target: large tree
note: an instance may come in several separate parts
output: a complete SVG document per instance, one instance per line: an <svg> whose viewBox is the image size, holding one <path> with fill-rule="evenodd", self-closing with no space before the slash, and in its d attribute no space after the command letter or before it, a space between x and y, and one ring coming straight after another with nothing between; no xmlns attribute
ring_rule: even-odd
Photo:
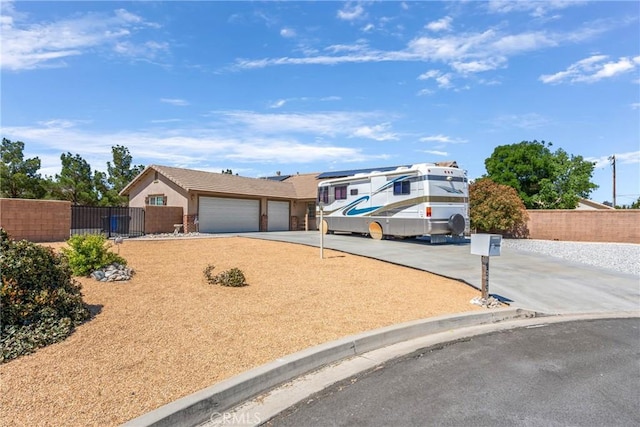
<svg viewBox="0 0 640 427"><path fill-rule="evenodd" d="M487 176L497 183L507 185L515 189L528 209L572 209L576 207L580 198L588 198L591 192L599 187L590 181L594 167L594 163L585 161L582 156L570 155L562 149L551 152L552 143L533 141L523 141L517 144L505 145L496 147L491 156L485 160Z"/></svg>
<svg viewBox="0 0 640 427"><path fill-rule="evenodd" d="M52 190L54 197L64 200L69 200L75 205L86 205L93 206L97 204L99 196L95 189L94 178L89 163L77 154L74 156L70 152L61 155L62 168L60 174L57 175Z"/></svg>
<svg viewBox="0 0 640 427"><path fill-rule="evenodd" d="M135 178L140 173L144 170L145 165L138 165L132 166L132 157L129 152L128 148L120 145L112 146L112 158L113 162L107 162L107 170L108 176L105 183L102 176L96 171L96 187L101 193L102 197L101 204L106 205L116 205L127 206L128 199L119 195L119 192Z"/></svg>
<svg viewBox="0 0 640 427"><path fill-rule="evenodd" d="M112 147L113 163L107 162L108 181L114 190L118 193L136 177L140 173L144 170L145 166L143 165L138 165L132 166L132 157L129 152L128 148L118 145Z"/></svg>
<svg viewBox="0 0 640 427"><path fill-rule="evenodd" d="M11 198L42 198L46 191L43 185L42 179L38 171L41 167L41 163L38 157L24 159L24 143L20 141L13 142L3 137L0 149L0 156L2 160L0 167L0 196Z"/></svg>

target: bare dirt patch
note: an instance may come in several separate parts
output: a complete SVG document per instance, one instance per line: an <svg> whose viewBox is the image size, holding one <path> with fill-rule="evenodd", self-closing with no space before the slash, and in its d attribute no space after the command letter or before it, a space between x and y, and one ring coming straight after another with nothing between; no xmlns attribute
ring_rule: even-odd
<svg viewBox="0 0 640 427"><path fill-rule="evenodd" d="M320 260L318 249L299 245L234 237L189 240L124 241L119 252L137 272L130 282L101 283L88 278L80 278L84 299L98 314L80 327L66 340L0 366L0 425L116 425L244 371L305 348L352 334L401 322L439 315L481 309L468 302L480 292L461 283L424 272L326 249L325 260ZM202 272L208 264L215 264L217 273L235 267L244 271L249 287L236 288L208 285Z"/></svg>

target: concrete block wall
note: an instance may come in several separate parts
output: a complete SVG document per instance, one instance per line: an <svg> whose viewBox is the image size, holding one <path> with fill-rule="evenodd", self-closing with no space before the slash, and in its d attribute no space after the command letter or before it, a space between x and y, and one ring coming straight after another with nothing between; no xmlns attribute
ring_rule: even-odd
<svg viewBox="0 0 640 427"><path fill-rule="evenodd" d="M183 224L183 208L178 206L149 206L145 206L145 234L166 233L173 233L175 228L174 224Z"/></svg>
<svg viewBox="0 0 640 427"><path fill-rule="evenodd" d="M190 215L184 215L183 220L183 229L185 233L194 232L198 232L199 230L198 223L196 222L197 220L197 216L196 214L192 214Z"/></svg>
<svg viewBox="0 0 640 427"><path fill-rule="evenodd" d="M71 221L71 203L67 201L21 199L14 199L0 198L0 227L4 228L13 239L18 240L24 239L35 242L42 242L65 241L70 237Z"/></svg>
<svg viewBox="0 0 640 427"><path fill-rule="evenodd" d="M640 244L640 210L628 210L528 210L529 220L527 224L529 231L529 238L533 239L571 241L633 243Z"/></svg>

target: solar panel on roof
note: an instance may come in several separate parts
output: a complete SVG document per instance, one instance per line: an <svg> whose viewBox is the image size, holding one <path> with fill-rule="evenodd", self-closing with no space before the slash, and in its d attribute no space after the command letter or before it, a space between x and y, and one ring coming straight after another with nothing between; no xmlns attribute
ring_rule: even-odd
<svg viewBox="0 0 640 427"><path fill-rule="evenodd" d="M278 176L273 176L265 177L264 179L276 181L283 181L292 176L290 175L276 175Z"/></svg>
<svg viewBox="0 0 640 427"><path fill-rule="evenodd" d="M401 165L397 166L393 166L374 168L370 168L350 170L323 172L315 178L319 179L338 178L352 176L359 173L370 173L374 171L378 171L383 172L395 170L399 167L411 167L411 165Z"/></svg>

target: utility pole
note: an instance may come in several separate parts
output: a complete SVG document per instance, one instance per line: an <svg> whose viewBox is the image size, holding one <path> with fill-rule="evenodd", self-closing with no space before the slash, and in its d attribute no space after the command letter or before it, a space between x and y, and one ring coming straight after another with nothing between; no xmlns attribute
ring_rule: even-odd
<svg viewBox="0 0 640 427"><path fill-rule="evenodd" d="M616 159L615 155L613 155L608 158L612 163L613 179L613 207L615 210L616 206Z"/></svg>

